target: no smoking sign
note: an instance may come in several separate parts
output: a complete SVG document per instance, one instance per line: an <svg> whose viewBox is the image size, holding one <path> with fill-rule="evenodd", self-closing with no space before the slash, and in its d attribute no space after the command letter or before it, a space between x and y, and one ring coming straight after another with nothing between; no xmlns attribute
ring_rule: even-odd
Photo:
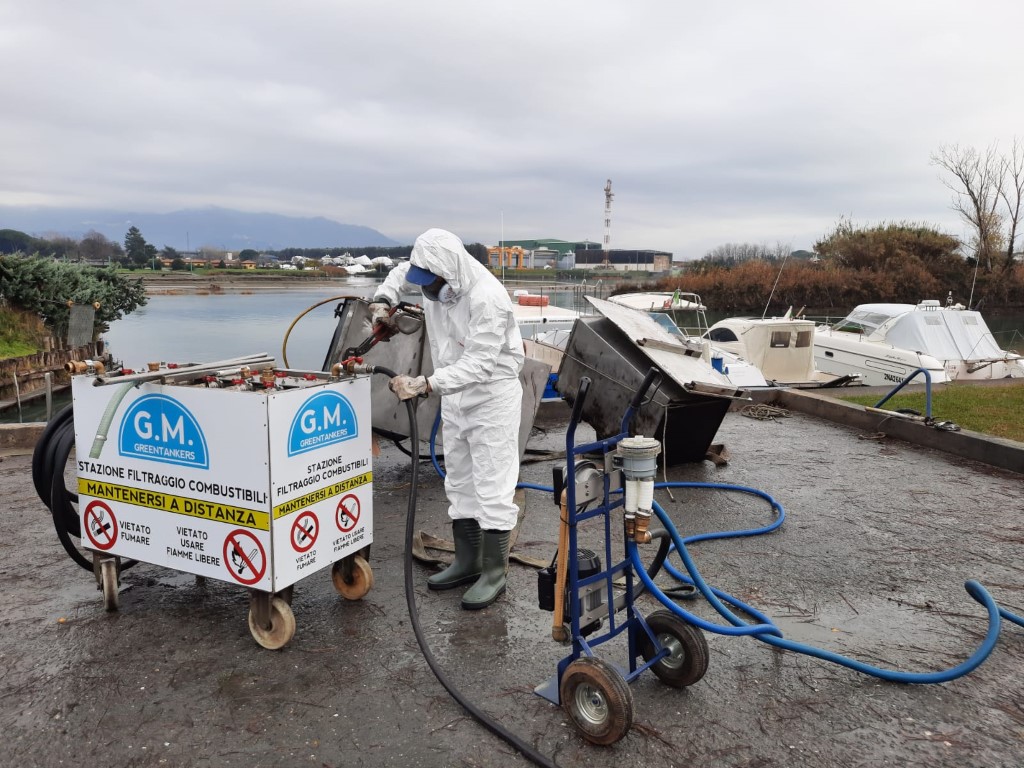
<svg viewBox="0 0 1024 768"><path fill-rule="evenodd" d="M317 538L319 531L319 520L313 511L307 510L298 515L291 528L291 541L293 549L299 553L304 553L311 549Z"/></svg>

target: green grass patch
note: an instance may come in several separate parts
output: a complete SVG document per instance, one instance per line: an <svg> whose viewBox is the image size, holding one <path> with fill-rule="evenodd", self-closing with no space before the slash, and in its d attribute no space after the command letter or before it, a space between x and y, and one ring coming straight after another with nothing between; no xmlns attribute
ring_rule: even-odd
<svg viewBox="0 0 1024 768"><path fill-rule="evenodd" d="M36 354L40 350L41 337L45 332L38 318L31 316L26 313L6 308L0 308L0 359L6 359Z"/></svg>
<svg viewBox="0 0 1024 768"><path fill-rule="evenodd" d="M1024 442L1024 386L980 386L954 383L932 390L932 417L939 421L951 421L965 429L1003 438ZM890 410L909 408L924 414L926 407L926 397L924 392L895 395L884 404L883 408ZM873 407L884 395L858 395L841 397L846 401Z"/></svg>

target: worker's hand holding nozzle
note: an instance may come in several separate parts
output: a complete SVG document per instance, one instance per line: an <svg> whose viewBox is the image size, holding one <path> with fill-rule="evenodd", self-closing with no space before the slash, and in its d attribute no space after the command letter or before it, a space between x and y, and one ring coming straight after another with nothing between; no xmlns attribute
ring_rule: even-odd
<svg viewBox="0 0 1024 768"><path fill-rule="evenodd" d="M389 304L382 301L370 303L369 307L371 326L375 326L379 323L391 324L392 320L390 313L391 309Z"/></svg>
<svg viewBox="0 0 1024 768"><path fill-rule="evenodd" d="M428 383L425 376L411 377L407 375L399 375L392 378L389 383L389 388L403 401L419 396L426 396L428 393Z"/></svg>

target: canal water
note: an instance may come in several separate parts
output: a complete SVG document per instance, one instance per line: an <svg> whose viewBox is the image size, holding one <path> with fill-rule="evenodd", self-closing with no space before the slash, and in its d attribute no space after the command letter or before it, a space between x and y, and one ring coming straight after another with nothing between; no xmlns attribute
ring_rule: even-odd
<svg viewBox="0 0 1024 768"><path fill-rule="evenodd" d="M132 369L145 369L147 362L207 362L263 352L294 369L321 370L337 322L333 312L343 296L371 297L378 279L354 277L328 286L238 293L165 295L150 296L146 306L115 322L104 336L107 349L115 360ZM1024 313L985 313L985 319L1001 347L1024 353ZM20 418L16 408L0 414L0 422L46 420L45 404L41 399L24 404ZM580 291L541 290L532 286L529 291L546 293L554 305L586 312ZM835 309L809 311L805 314L816 319L841 319L846 312ZM706 318L709 325L733 313L707 311ZM59 408L69 397L57 395L53 408Z"/></svg>
<svg viewBox="0 0 1024 768"><path fill-rule="evenodd" d="M141 370L149 362L208 362L257 353L265 353L295 369L321 369L336 325L334 310L344 296L370 297L376 282L364 280L358 282L306 289L201 295L153 295L146 306L115 322L104 336L107 352L128 367Z"/></svg>
<svg viewBox="0 0 1024 768"><path fill-rule="evenodd" d="M365 278L354 278L334 286L282 291L204 295L153 295L146 306L114 323L104 337L108 350L115 359L132 368L144 368L147 362L201 362L225 359L252 353L266 353L296 369L321 369L336 325L334 310L343 295L370 297L378 281ZM1024 313L998 315L987 312L986 321L1001 347L1024 352ZM553 305L588 312L589 306L580 306L580 295L572 290L547 292ZM840 309L806 311L809 317L837 321L847 314ZM735 313L708 311L705 316L709 325ZM681 322L693 324L688 317Z"/></svg>

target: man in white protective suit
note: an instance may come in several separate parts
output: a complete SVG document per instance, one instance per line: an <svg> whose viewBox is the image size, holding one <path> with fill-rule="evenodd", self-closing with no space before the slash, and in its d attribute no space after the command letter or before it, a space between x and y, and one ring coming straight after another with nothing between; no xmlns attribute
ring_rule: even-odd
<svg viewBox="0 0 1024 768"><path fill-rule="evenodd" d="M425 299L424 312L434 371L429 377L395 376L389 386L403 400L436 390L441 396L446 491L453 528L455 559L451 566L428 578L429 589L444 590L472 583L460 602L465 610L481 609L492 603L505 590L510 534L517 521L518 509L513 500L519 469L518 440L523 394L519 376L524 360L523 344L508 292L489 270L471 256L457 236L443 229L430 229L417 238L409 261L394 268L375 293L370 308L374 323L385 320L388 312L413 285L419 286Z"/></svg>

